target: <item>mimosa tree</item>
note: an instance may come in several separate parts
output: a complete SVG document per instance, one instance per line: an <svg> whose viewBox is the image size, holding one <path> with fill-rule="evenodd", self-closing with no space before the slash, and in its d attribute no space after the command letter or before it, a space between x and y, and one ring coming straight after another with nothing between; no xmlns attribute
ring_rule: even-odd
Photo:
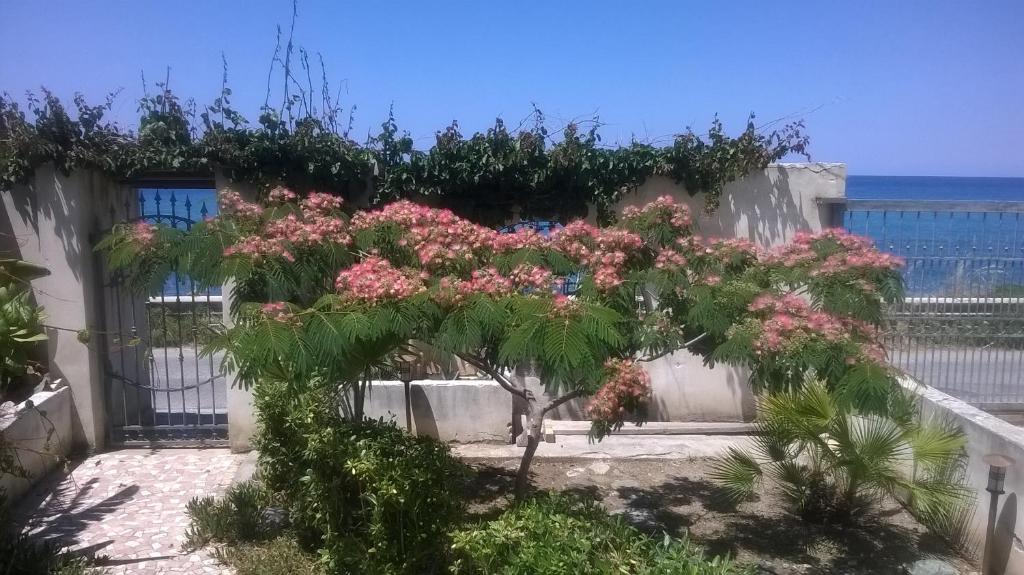
<svg viewBox="0 0 1024 575"><path fill-rule="evenodd" d="M259 205L232 193L222 195L221 215L185 231L140 224L118 227L102 244L113 266L126 269L143 285L159 285L168 271L177 270L202 283L235 285L234 325L214 341L245 385L281 387L296 399L315 386L354 387L380 371L409 341L423 341L465 360L526 404L527 443L517 479L516 496L525 492L544 417L563 403L584 397L597 439L615 430L630 418L641 420L652 389L643 362L686 348L710 361L750 366L754 387L768 391L798 388L811 370L843 401L865 410L884 411L897 383L877 339L882 305L901 296L898 259L877 251L869 241L838 230L798 235L792 243L777 250L765 251L744 240L703 238L695 234L688 208L665 196L641 208L626 208L613 226L599 227L575 220L545 236L529 228L506 234L473 223L446 211L399 200L375 210L346 212L336 196L313 193L300 200L292 191L278 187ZM517 366L531 365L551 399L545 401L511 375ZM561 286L564 277L582 277L579 288L567 296Z"/></svg>

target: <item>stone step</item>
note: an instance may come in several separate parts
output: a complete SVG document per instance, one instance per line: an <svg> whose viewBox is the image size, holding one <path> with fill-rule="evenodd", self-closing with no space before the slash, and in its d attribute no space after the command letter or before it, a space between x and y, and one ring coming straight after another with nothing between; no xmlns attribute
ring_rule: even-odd
<svg viewBox="0 0 1024 575"><path fill-rule="evenodd" d="M627 424L614 435L744 435L752 433L754 427L752 423L736 422L649 422L639 426ZM549 430L553 429L556 436L587 435L592 425L587 421L549 420L545 422Z"/></svg>

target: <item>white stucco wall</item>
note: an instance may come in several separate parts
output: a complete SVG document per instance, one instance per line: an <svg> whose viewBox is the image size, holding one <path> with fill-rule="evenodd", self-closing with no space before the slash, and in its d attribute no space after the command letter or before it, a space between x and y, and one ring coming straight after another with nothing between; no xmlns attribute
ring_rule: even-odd
<svg viewBox="0 0 1024 575"><path fill-rule="evenodd" d="M0 434L13 448L15 459L28 474L27 479L8 475L0 476L0 492L5 492L8 501L15 501L30 488L33 483L61 463L62 459L71 452L72 416L72 396L70 388L64 387L55 391L39 392L17 406L12 414L0 414Z"/></svg>
<svg viewBox="0 0 1024 575"><path fill-rule="evenodd" d="M253 438L257 430L257 423L254 404L253 391L242 386L232 371L228 370L225 374L226 395L228 416L228 440L231 451L237 453L247 452L251 450ZM230 188L248 198L256 197L255 188L250 185L231 183L223 173L217 172L215 179L215 184L218 194ZM222 287L222 322L227 329L233 325L230 311L234 297L233 285L230 281Z"/></svg>
<svg viewBox="0 0 1024 575"><path fill-rule="evenodd" d="M1000 499L996 511L994 537L989 546L989 556L992 561L993 573L1024 574L1024 519L1021 515L1024 496L1024 429L1006 422L995 416L984 412L938 390L919 384L908 378L903 384L916 393L920 399L922 414L926 417L936 417L956 423L966 435L968 464L966 477L968 486L974 493L976 506L969 524L971 552L980 559L986 547L985 539L989 518L991 498L986 488L990 467L981 459L988 454L998 454L1012 458L1016 462L1006 470L1005 493Z"/></svg>
<svg viewBox="0 0 1024 575"><path fill-rule="evenodd" d="M411 382L410 387L411 418L414 432L444 440L464 443L477 442L509 442L512 413L512 396L492 380L425 380ZM405 395L403 382L394 381L375 381L371 385L367 395L364 409L367 417L393 420L400 427L406 427Z"/></svg>
<svg viewBox="0 0 1024 575"><path fill-rule="evenodd" d="M66 177L56 172L51 165L39 167L31 184L0 191L0 221L15 241L6 243L2 257L15 257L48 268L50 275L31 281L35 301L45 309L47 328L48 365L52 378L63 379L73 391L74 409L73 443L102 448L106 435L104 392L101 383L101 347L94 338L88 344L79 341L76 331L86 329L95 330L102 322L99 283L99 259L92 249L94 234L98 227L98 216L94 211L95 206L108 205L105 200L117 187L96 174L79 171Z"/></svg>
<svg viewBox="0 0 1024 575"><path fill-rule="evenodd" d="M710 216L704 211L705 199L702 193L692 196L682 187L665 177L652 178L639 187L635 193L628 194L617 207L619 212L626 206L641 206L663 195L668 195L690 207L696 218L700 234L707 236L746 238L762 246L774 246L788 242L798 231L819 230L829 226L830 208L818 200L845 198L846 165L837 163L802 163L798 164L773 164L764 170L750 174L744 178L726 185L721 198L720 208Z"/></svg>

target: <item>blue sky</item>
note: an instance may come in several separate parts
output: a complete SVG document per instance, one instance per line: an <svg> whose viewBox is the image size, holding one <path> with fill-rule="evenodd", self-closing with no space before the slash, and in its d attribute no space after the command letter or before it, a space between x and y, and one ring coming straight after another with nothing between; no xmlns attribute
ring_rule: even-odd
<svg viewBox="0 0 1024 575"><path fill-rule="evenodd" d="M301 0L296 42L325 58L331 78L344 81L343 103L357 106L354 136L360 139L384 119L392 102L401 127L411 131L420 147L429 147L435 131L457 118L466 133L489 126L497 115L516 125L536 103L555 121L599 113L606 142L663 138L690 125L703 130L716 112L735 133L752 110L761 122L788 116L805 117L814 160L847 162L851 174L1024 176L1024 4L1021 0L951 1L664 2L580 1L430 1L354 2ZM92 99L123 87L114 115L122 121L133 122L144 70L151 83L171 67L171 85L178 93L209 103L220 91L221 51L227 57L236 106L253 119L263 101L276 24L289 22L290 0L141 1L0 0L0 88L16 95L44 84L64 98L79 90Z"/></svg>

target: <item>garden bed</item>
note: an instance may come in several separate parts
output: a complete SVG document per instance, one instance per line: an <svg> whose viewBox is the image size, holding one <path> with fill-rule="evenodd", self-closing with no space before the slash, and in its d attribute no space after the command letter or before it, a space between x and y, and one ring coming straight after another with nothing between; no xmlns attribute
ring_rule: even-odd
<svg viewBox="0 0 1024 575"><path fill-rule="evenodd" d="M758 573L784 575L829 574L901 574L903 565L925 558L937 557L956 567L963 574L975 572L976 568L956 555L942 540L930 534L900 507L885 507L878 514L865 518L858 527L813 525L788 512L779 492L768 488L756 500L733 506L724 501L722 490L709 478L711 461L706 459L686 460L598 460L580 461L536 460L532 467L532 483L536 489L576 493L598 500L610 511L624 514L628 521L651 534L689 535L690 539L706 547L712 555L731 555L743 563L760 565ZM506 495L510 493L517 460L486 460L472 463L478 473L469 489L471 512L488 517L508 503Z"/></svg>

